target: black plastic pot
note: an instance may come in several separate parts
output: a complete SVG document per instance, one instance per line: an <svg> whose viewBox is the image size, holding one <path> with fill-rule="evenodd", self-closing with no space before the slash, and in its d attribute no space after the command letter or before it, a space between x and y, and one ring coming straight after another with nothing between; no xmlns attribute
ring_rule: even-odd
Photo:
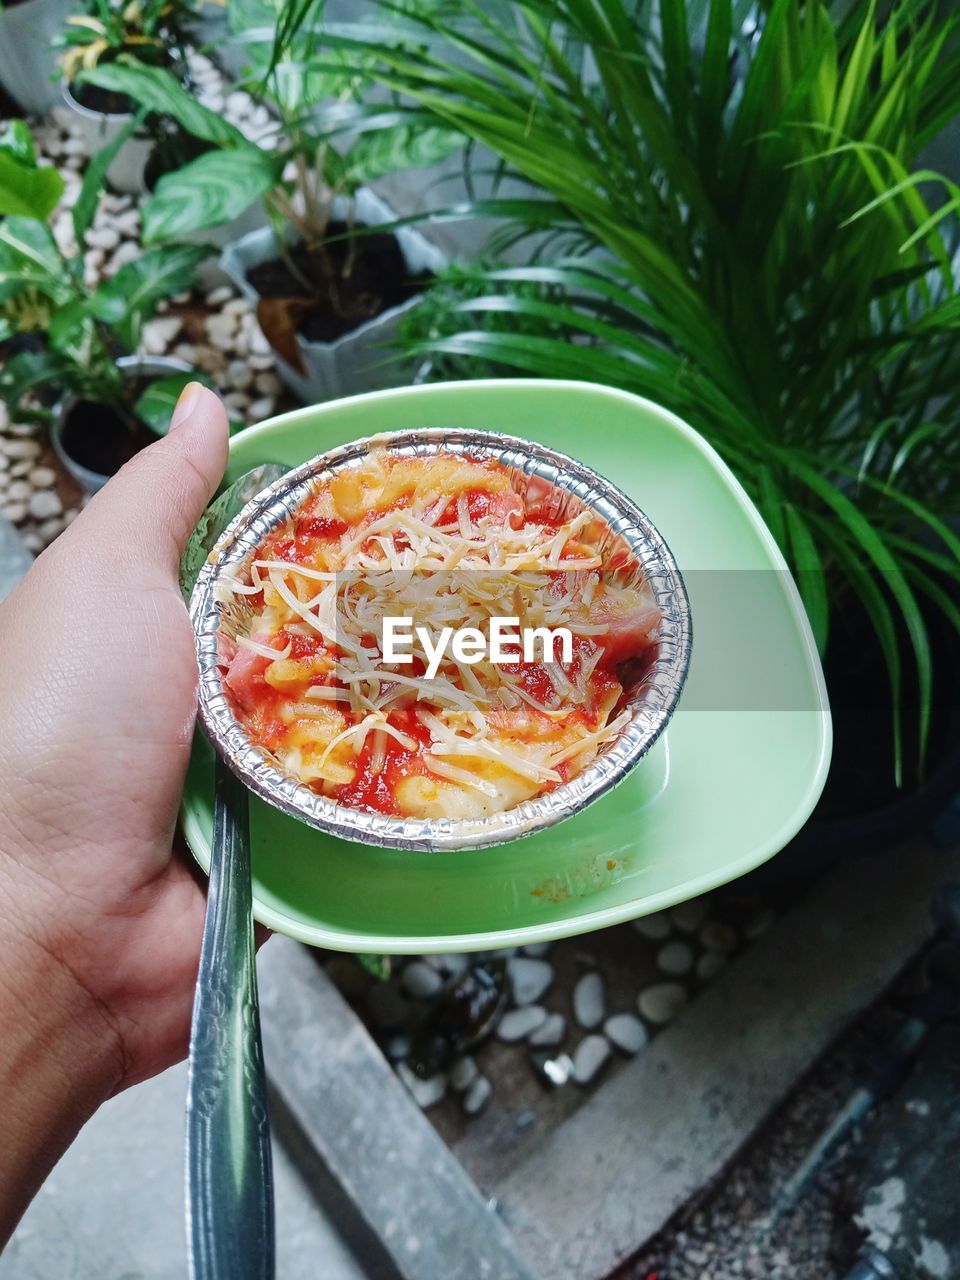
<svg viewBox="0 0 960 1280"><path fill-rule="evenodd" d="M71 448L71 419L82 406L75 397L67 397L57 408L56 415L50 429L50 441L52 449L68 471L88 493L93 493L102 488L113 472L93 468L77 458ZM175 373L190 373L190 367L182 361L167 357L146 357L131 356L118 358L117 365L129 381L156 379ZM133 442L133 448L144 447L156 437L144 426L142 438ZM102 408L98 430L110 430L109 410ZM115 429L120 432L126 430L118 418ZM119 453L117 459L118 466L124 459Z"/></svg>

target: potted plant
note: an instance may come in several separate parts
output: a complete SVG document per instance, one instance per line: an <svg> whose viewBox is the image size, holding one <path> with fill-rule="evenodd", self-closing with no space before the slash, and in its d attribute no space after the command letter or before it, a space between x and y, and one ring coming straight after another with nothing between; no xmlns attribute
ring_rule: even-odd
<svg viewBox="0 0 960 1280"><path fill-rule="evenodd" d="M72 215L79 250L74 256L62 253L48 223L63 191L63 181L54 169L38 167L29 131L17 120L0 139L0 339L13 351L0 372L0 392L14 421L49 423L53 448L70 472L92 493L129 458L167 429L173 404L186 382L199 376L180 361L135 356L141 330L161 299L191 286L195 269L208 251L202 246L170 245L147 252L92 289L84 284L83 247L96 210L103 173L112 159L109 149L90 166Z"/></svg>
<svg viewBox="0 0 960 1280"><path fill-rule="evenodd" d="M175 68L182 78L186 67L186 50L197 14L193 0L82 0L80 6L68 19L56 43L62 51L62 97L76 118L88 155L93 155L115 137L132 120L134 105L127 95L78 79L82 71L106 64L125 54L134 54L146 66ZM135 194L140 190L143 169L154 142L146 129L138 129L116 156L106 177L117 190Z"/></svg>
<svg viewBox="0 0 960 1280"><path fill-rule="evenodd" d="M286 0L277 9L267 6L258 21L248 0L242 6L228 5L228 18L235 30L243 30L251 65L243 87L277 118L276 145L268 151L245 140L211 138L180 86L168 74L166 111L187 130L219 147L160 180L143 209L144 240L149 243L211 227L237 216L262 198L272 225L227 246L221 265L243 293L256 300L260 325L278 356L281 373L294 391L307 402L394 384L409 376L386 351L401 314L414 304L422 285L445 263L441 252L408 227L371 234L371 228L395 222L394 215L366 184L397 169L433 164L461 143L460 135L421 115L384 108L369 114L360 101L369 84L362 61L332 57L305 76L298 69L319 55L321 3L303 9ZM117 83L123 70L146 76L130 65L105 68L88 77L100 84ZM126 91L141 100L129 77Z"/></svg>
<svg viewBox="0 0 960 1280"><path fill-rule="evenodd" d="M530 183L533 198L466 202L459 215L508 215L503 240L539 235L538 259L530 266L475 266L468 282L445 282L406 347L447 375L489 369L605 381L649 396L688 419L714 444L752 496L795 573L825 665L835 716L835 764L819 820L856 814L868 842L894 831L890 808L918 817L917 796L939 797L960 782L960 648L960 334L957 187L918 165L918 155L960 108L960 18L931 2L853 3L839 17L822 3L778 0L743 9L729 0L659 6L659 21L623 0L550 5L521 0L493 19L478 5L465 14L443 6L414 13L404 38L339 36L342 53L375 59L381 84L493 151L505 175Z"/></svg>
<svg viewBox="0 0 960 1280"><path fill-rule="evenodd" d="M233 123L195 99L178 78L162 67L152 67L126 55L122 60L101 65L78 76L80 86L90 85L134 104L143 118L143 128L152 145L140 176L139 194L144 201L150 199L165 176L183 168L203 156L211 157L235 150L244 160L245 176L233 163L237 157L230 157L218 183L216 174L209 175L209 186L194 185L192 200L214 200L219 212L236 191L239 213L208 226L202 217L192 220L203 224L194 229L188 217L176 237L182 242L207 244L218 248L267 224L260 198L246 198L244 178L254 181L261 165L266 163L272 176L277 170L265 151L255 147ZM213 283L213 276L224 277L215 263L205 262L200 268L203 283Z"/></svg>
<svg viewBox="0 0 960 1280"><path fill-rule="evenodd" d="M0 86L19 106L24 113L41 116L59 99L59 92L53 80L56 70L56 57L51 45L55 36L61 29L72 5L72 0L1 0L0 5Z"/></svg>

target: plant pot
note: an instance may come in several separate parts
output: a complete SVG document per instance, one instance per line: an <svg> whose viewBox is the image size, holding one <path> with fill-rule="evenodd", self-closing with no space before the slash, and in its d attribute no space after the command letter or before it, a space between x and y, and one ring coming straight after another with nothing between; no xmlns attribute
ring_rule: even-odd
<svg viewBox="0 0 960 1280"><path fill-rule="evenodd" d="M282 379L305 404L402 385L412 380L413 368L389 360L389 345L396 337L402 316L416 305L421 295L415 294L398 306L392 307L332 342L311 342L298 335L298 347L307 374L302 375L278 355L277 363ZM276 256L276 243L272 229L258 230L227 246L221 258L222 269L243 295L256 302L260 295L247 279L247 270ZM419 233L405 226L395 232L405 264L411 275L440 271L446 264L446 256ZM380 226L396 220L392 209L370 191L362 188L356 195L356 221L366 226ZM344 217L343 202L334 202L333 217Z"/></svg>
<svg viewBox="0 0 960 1280"><path fill-rule="evenodd" d="M52 40L61 30L74 6L73 0L27 0L11 7L0 7L0 83L5 91L27 114L42 116L58 101L60 94L54 77L57 69L57 54L51 47Z"/></svg>
<svg viewBox="0 0 960 1280"><path fill-rule="evenodd" d="M64 440L64 430L72 412L78 405L79 399L72 395L65 398L57 407L54 419L50 428L50 441L53 451L66 469L87 493L95 493L105 485L113 473L93 469L76 460L67 449ZM149 357L130 356L119 358L116 362L124 377L131 380L144 377L160 378L171 373L191 373L191 367L182 361L167 357ZM152 434L145 427L142 448L152 441Z"/></svg>
<svg viewBox="0 0 960 1280"><path fill-rule="evenodd" d="M65 79L62 83L62 97L74 118L73 131L83 142L86 156L91 157L108 145L133 117L130 113L107 113L96 111L84 106L74 97L69 84ZM107 170L106 180L117 192L136 195L141 191L143 171L154 142L147 136L133 135L122 147Z"/></svg>

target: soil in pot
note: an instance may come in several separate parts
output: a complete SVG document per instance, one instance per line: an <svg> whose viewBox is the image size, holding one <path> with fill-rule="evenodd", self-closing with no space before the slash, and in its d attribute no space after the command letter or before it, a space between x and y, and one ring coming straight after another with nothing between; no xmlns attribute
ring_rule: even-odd
<svg viewBox="0 0 960 1280"><path fill-rule="evenodd" d="M334 222L329 225L330 239L322 253L312 253L301 243L291 247L286 258L278 257L249 267L245 278L264 300L283 299L295 304L297 315L296 332L307 341L331 343L386 311L409 300L414 293L422 290L432 277L428 271L411 277L396 237L389 233L375 233L350 239L335 239L349 230L344 222Z"/></svg>
<svg viewBox="0 0 960 1280"><path fill-rule="evenodd" d="M88 400L78 400L68 411L61 433L61 443L64 450L76 463L102 475L113 475L138 452L158 438L147 426L137 420L131 422L123 417L115 408ZM149 383L146 379L128 382L130 402L134 403Z"/></svg>
<svg viewBox="0 0 960 1280"><path fill-rule="evenodd" d="M161 178L167 174L175 171L204 154L215 149L214 144L195 138L183 131L167 132L159 139L148 157L143 174L143 181L146 191L152 194Z"/></svg>
<svg viewBox="0 0 960 1280"><path fill-rule="evenodd" d="M106 115L130 115L134 109L134 102L126 95L91 84L79 84L73 83L70 87L70 92L75 101L90 111Z"/></svg>

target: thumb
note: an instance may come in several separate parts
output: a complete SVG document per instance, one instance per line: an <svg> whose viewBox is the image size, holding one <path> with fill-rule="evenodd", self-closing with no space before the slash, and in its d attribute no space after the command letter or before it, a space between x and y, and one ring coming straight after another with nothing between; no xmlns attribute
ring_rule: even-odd
<svg viewBox="0 0 960 1280"><path fill-rule="evenodd" d="M198 382L191 382L184 388L174 410L168 434L133 457L92 500L74 526L79 536L95 538L101 549L108 548L121 555L128 551L142 567L155 566L175 579L178 563L187 541L222 478L227 459L228 423L227 411L218 396Z"/></svg>

